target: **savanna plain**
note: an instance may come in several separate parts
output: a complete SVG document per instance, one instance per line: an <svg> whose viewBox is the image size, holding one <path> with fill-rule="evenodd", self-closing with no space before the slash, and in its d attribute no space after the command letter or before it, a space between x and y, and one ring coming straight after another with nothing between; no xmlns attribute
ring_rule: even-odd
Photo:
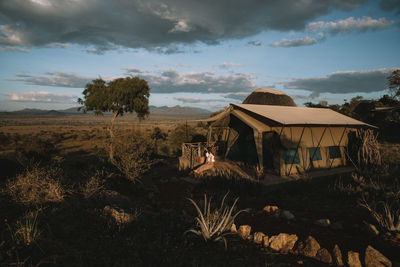
<svg viewBox="0 0 400 267"><path fill-rule="evenodd" d="M345 265L348 251L358 252L363 263L366 249L370 245L391 260L393 266L400 266L400 144L381 141L379 145L382 161L382 165L356 169L351 173L314 178L305 177L289 183L266 186L254 180L242 179L225 174L196 180L186 171L178 171L178 159L182 142L201 142L206 140L207 127L195 117L150 116L148 120L140 121L132 114L117 119L114 140L110 141L108 129L111 116L49 114L45 116L0 115L0 265L9 266L328 266L332 264L294 252L281 253L255 242L256 233L261 232L270 237L282 233L295 234L301 241L311 236L330 253L336 245L340 248ZM251 225L252 237L244 239L232 231L221 228L206 239L203 233L209 229L201 228L204 219L205 225L226 211L230 212L228 218L233 219L237 229L242 225ZM281 210L289 211L296 218L287 219L263 209L267 206L276 206ZM114 160L109 159L110 142L113 144ZM329 225L322 223L328 219Z"/></svg>

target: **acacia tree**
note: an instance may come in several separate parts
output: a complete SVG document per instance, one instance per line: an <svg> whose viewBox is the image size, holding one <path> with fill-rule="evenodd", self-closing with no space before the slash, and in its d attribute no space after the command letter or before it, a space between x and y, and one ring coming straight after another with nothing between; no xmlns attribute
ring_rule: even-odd
<svg viewBox="0 0 400 267"><path fill-rule="evenodd" d="M82 108L84 112L90 111L94 111L96 115L100 115L104 112L112 112L113 114L109 131L111 140L110 145L110 150L109 154L111 161L114 158L113 143L114 133L113 129L116 118L123 115L127 112L131 113L135 112L140 121L149 115L149 103L150 89L146 81L137 77L127 77L125 78L118 78L107 83L100 78L94 80L90 83L86 84L85 89L83 92L83 99L78 98L78 103L83 104Z"/></svg>
<svg viewBox="0 0 400 267"><path fill-rule="evenodd" d="M389 83L389 87L392 92L394 97L399 97L400 99L400 69L397 69L392 72L392 73L388 78Z"/></svg>

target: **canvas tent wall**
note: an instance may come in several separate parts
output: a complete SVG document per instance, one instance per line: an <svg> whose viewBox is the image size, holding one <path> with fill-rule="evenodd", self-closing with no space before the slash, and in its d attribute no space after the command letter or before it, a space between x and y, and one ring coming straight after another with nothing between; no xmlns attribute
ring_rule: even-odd
<svg viewBox="0 0 400 267"><path fill-rule="evenodd" d="M248 163L252 163L249 154L252 150L256 155L256 164L265 168L273 169L278 175L290 175L300 172L304 172L314 168L328 168L346 165L345 147L347 146L349 132L354 131L359 128L374 127L341 114L329 109L283 106L244 104L233 104L223 112L205 121L210 124L208 140L209 143L218 142L227 144L223 156L239 161L242 154L241 160ZM218 129L227 132L224 136L212 134Z"/></svg>

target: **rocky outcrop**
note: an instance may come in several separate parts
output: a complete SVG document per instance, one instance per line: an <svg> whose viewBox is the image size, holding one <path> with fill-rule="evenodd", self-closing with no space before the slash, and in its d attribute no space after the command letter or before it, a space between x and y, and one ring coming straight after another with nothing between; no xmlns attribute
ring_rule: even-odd
<svg viewBox="0 0 400 267"><path fill-rule="evenodd" d="M273 236L269 238L269 247L274 250L283 253L287 253L292 250L295 244L298 239L297 235L294 234L290 235L285 233L280 233L279 235Z"/></svg>
<svg viewBox="0 0 400 267"><path fill-rule="evenodd" d="M318 250L316 255L316 259L320 261L325 263L330 264L332 263L332 257L328 250L324 248L322 248Z"/></svg>
<svg viewBox="0 0 400 267"><path fill-rule="evenodd" d="M124 211L124 210L120 208L115 206L110 206L108 205L103 208L103 213L118 225L122 225L130 223L133 219L133 215Z"/></svg>
<svg viewBox="0 0 400 267"><path fill-rule="evenodd" d="M365 255L365 266L368 267L391 267L392 265L391 261L388 259L378 251L371 246L369 246L366 248Z"/></svg>
<svg viewBox="0 0 400 267"><path fill-rule="evenodd" d="M248 239L249 236L251 232L251 226L249 225L241 225L238 230L237 233L242 239Z"/></svg>
<svg viewBox="0 0 400 267"><path fill-rule="evenodd" d="M347 263L349 267L362 267L362 265L359 258L359 254L358 252L348 251L347 259Z"/></svg>
<svg viewBox="0 0 400 267"><path fill-rule="evenodd" d="M338 245L336 244L333 249L332 253L333 259L333 263L338 266L344 266L344 264L342 254L340 249Z"/></svg>
<svg viewBox="0 0 400 267"><path fill-rule="evenodd" d="M260 232L255 232L253 238L253 242L256 244L261 244L263 243L263 239L265 235L264 233Z"/></svg>
<svg viewBox="0 0 400 267"><path fill-rule="evenodd" d="M306 240L302 242L299 242L298 246L297 247L297 252L302 255L309 257L315 257L320 247L319 243L311 236L308 236Z"/></svg>

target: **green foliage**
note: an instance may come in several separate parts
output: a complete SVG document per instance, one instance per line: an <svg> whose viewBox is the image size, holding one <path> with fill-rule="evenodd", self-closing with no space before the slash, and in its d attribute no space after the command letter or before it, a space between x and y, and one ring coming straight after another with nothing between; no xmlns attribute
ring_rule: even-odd
<svg viewBox="0 0 400 267"><path fill-rule="evenodd" d="M388 78L389 83L389 87L392 92L394 97L400 97L400 69L397 69L392 72L392 73Z"/></svg>
<svg viewBox="0 0 400 267"><path fill-rule="evenodd" d="M203 237L204 241L222 241L225 243L225 247L227 247L225 235L232 234L230 230L235 219L240 213L247 211L248 210L241 210L232 215L232 213L239 198L236 198L232 206L230 207L223 204L228 194L227 192L223 198L219 209L215 209L211 211L211 199L207 200L206 194L204 194L203 212L199 207L196 202L192 199L188 198L195 208L198 216L195 218L197 223L196 229L190 229L184 233L192 233L198 236Z"/></svg>
<svg viewBox="0 0 400 267"><path fill-rule="evenodd" d="M97 114L101 114L104 112L110 111L118 115L122 115L127 112L131 113L136 112L137 116L142 119L149 114L149 109L148 104L150 93L150 89L146 81L137 77L127 77L125 78L119 78L107 83L104 80L100 79L93 80L92 83L88 83L83 91L84 99L78 99L78 102L84 106L83 108L84 112L89 111L93 111Z"/></svg>

